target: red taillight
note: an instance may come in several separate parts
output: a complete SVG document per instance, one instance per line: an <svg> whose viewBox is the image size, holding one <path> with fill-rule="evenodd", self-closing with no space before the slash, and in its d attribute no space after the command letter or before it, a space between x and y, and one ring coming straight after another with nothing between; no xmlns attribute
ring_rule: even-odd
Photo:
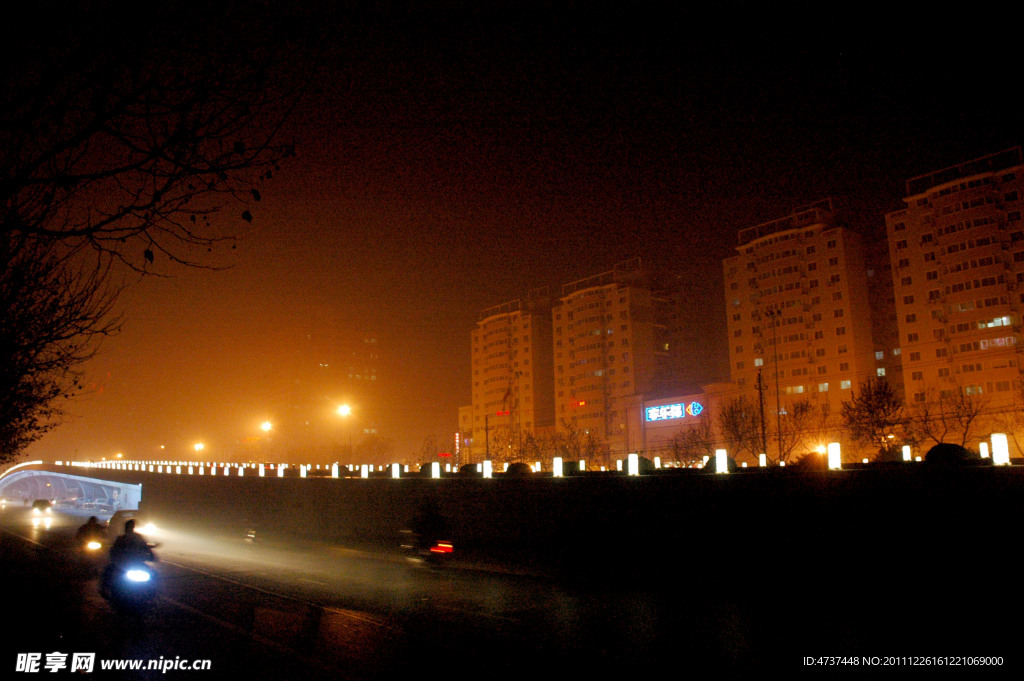
<svg viewBox="0 0 1024 681"><path fill-rule="evenodd" d="M430 548L430 552L435 553L453 553L453 545L451 542L439 541L434 546Z"/></svg>

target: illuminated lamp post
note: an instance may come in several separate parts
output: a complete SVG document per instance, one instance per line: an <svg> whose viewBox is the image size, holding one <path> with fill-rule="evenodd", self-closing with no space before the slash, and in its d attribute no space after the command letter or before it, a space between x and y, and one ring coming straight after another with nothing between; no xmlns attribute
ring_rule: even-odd
<svg viewBox="0 0 1024 681"><path fill-rule="evenodd" d="M1006 434L1000 433L994 433L991 435L992 451L992 456L993 464L998 465L1009 465L1010 461L1008 444L1008 440Z"/></svg>
<svg viewBox="0 0 1024 681"><path fill-rule="evenodd" d="M840 443L836 442L829 443L827 448L828 454L828 468L831 470L836 470L841 469L841 454Z"/></svg>
<svg viewBox="0 0 1024 681"><path fill-rule="evenodd" d="M337 414L342 417L343 421L347 421L353 412L351 406L346 403L339 406L336 411ZM353 444L352 437L352 429L350 424L346 424L346 428L348 432L349 446L349 456L350 460L354 460Z"/></svg>
<svg viewBox="0 0 1024 681"><path fill-rule="evenodd" d="M728 467L728 461L727 450L723 449L716 449L715 456L716 474L726 474L729 472Z"/></svg>

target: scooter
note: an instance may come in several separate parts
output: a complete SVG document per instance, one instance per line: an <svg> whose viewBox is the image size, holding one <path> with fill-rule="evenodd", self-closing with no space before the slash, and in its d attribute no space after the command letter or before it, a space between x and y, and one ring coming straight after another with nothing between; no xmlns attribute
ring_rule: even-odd
<svg viewBox="0 0 1024 681"><path fill-rule="evenodd" d="M117 565L109 564L105 570L101 584L101 594L115 609L122 613L142 617L147 613L159 595L159 575L149 562L132 561Z"/></svg>
<svg viewBox="0 0 1024 681"><path fill-rule="evenodd" d="M443 565L454 555L454 543L448 539L432 539L424 537L410 530L402 530L403 537L401 547L407 553L407 557L411 562L428 565L435 568Z"/></svg>
<svg viewBox="0 0 1024 681"><path fill-rule="evenodd" d="M81 565L94 575L98 572L103 561L106 556L107 543L105 537L94 535L79 538L77 547Z"/></svg>

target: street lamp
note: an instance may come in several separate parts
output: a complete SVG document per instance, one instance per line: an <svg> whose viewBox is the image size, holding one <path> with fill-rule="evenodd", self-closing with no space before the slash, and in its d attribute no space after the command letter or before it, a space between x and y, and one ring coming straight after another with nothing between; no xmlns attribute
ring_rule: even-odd
<svg viewBox="0 0 1024 681"><path fill-rule="evenodd" d="M335 412L345 420L352 414L352 409L350 405L346 404L341 404ZM349 458L353 460L353 448L351 426L348 426L349 444Z"/></svg>

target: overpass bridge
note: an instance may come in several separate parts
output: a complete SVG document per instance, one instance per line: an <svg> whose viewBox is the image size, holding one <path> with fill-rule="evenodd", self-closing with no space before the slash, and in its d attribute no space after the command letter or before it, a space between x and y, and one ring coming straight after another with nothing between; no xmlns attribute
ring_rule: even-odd
<svg viewBox="0 0 1024 681"><path fill-rule="evenodd" d="M7 501L32 501L36 499L47 499L61 505L87 510L93 510L100 514L109 514L121 509L138 509L142 496L142 484L128 481L104 479L101 473L84 474L72 473L70 467L40 462L27 462L10 467L0 475L0 497Z"/></svg>
<svg viewBox="0 0 1024 681"><path fill-rule="evenodd" d="M949 537L972 537L972 545L989 545L984 563L1002 569L1024 505L1024 465L937 467L917 462L848 466L840 470L746 469L722 476L695 469L658 470L636 476L616 472L577 474L559 478L548 475L484 477L454 474L437 478L412 473L392 478L386 470L366 477L352 470L347 477L328 468L303 474L230 464L211 467L164 462L32 463L7 470L0 478L0 494L55 498L62 489L67 496L114 499L115 493L123 509L133 503L159 527L241 540L250 528L266 539L307 540L345 546L398 550L401 533L426 506L443 515L461 557L491 564L519 564L542 573L573 573L599 566L650 574L679 572L681 550L692 569L733 569L736 580L749 578L745 570L774 556L785 556L783 574L813 564L830 566L847 574L872 574L882 562L897 558L922 571L930 566L960 566L967 557Z"/></svg>

